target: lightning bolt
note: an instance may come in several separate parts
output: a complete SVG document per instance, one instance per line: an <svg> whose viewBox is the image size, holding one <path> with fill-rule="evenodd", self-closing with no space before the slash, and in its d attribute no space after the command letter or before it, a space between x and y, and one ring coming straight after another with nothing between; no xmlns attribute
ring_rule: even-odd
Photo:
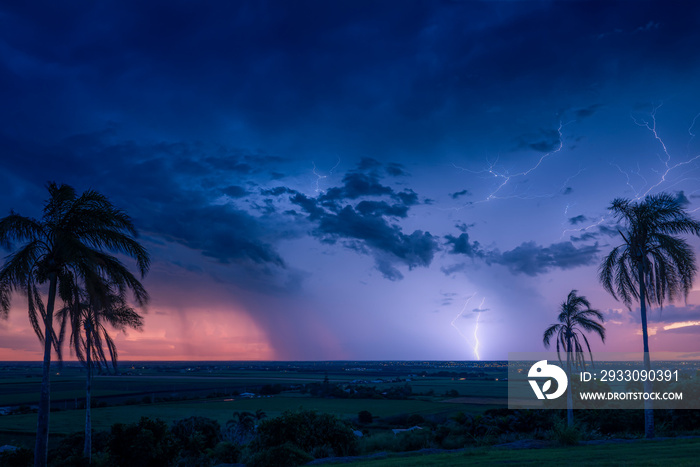
<svg viewBox="0 0 700 467"><path fill-rule="evenodd" d="M462 309L461 310L450 323L453 328L459 333L462 338L469 342L470 339L465 335L462 332L455 324L456 321L462 316L465 311L467 306L470 301L476 294L476 292L475 292L467 299Z"/></svg>
<svg viewBox="0 0 700 467"><path fill-rule="evenodd" d="M476 292L468 297L459 313L453 319L450 324L468 344L473 344L473 352L477 360L481 360L479 352L479 347L480 343L478 337L478 331L481 312L478 311L473 333L473 340L462 332L455 324L458 319L463 316L471 299L476 295ZM478 309L481 310L485 301L485 296L481 302Z"/></svg>
<svg viewBox="0 0 700 467"><path fill-rule="evenodd" d="M576 229L567 229L563 231L560 240L564 238L565 237L567 233L571 233L578 232L576 233L584 232L600 225L604 222L606 218L603 216L598 222L594 223L582 228Z"/></svg>
<svg viewBox="0 0 700 467"><path fill-rule="evenodd" d="M511 173L507 170L500 170L497 168L498 162L498 158L494 161L488 163L488 167L484 169L476 171L462 167L452 163L452 166L456 169L476 175L482 175L488 178L492 178L496 180L497 185L484 199L463 205L459 209L472 204L483 203L499 199L499 200L516 198L521 199L531 199L543 197L550 197L553 195L529 195L517 194L504 196L499 194L508 184L512 185L512 181L517 178L526 176L536 170L549 158L560 152L563 148L564 139L562 129L571 122L565 124L560 121L557 131L558 135L558 143L557 147L542 156L529 168L523 171L516 173ZM577 174L568 178L570 179L581 173L581 169Z"/></svg>
<svg viewBox="0 0 700 467"><path fill-rule="evenodd" d="M658 130L657 121L657 114L663 103L654 106L647 118L631 116L635 124L649 131L663 152L658 157L662 165L661 170L655 169L650 169L659 178L652 182L644 175L638 161L636 169L623 170L621 166L614 162L610 162L611 166L617 169L625 178L626 185L634 194L634 199L638 201L665 184L665 189L669 189L685 181L692 180L697 180L697 177L688 175L697 168L697 163L700 159L700 154L692 156L680 162L672 163L673 158L668 146ZM562 237L571 232L582 232L600 225L607 219L604 215L599 221L581 229L569 229L563 231ZM690 152L690 145L696 135L693 130L700 116L699 112L693 119L688 129L690 137L686 147ZM673 178L672 172L685 167L691 169ZM641 181L642 189L634 186ZM699 211L698 207L688 212L694 212ZM695 168L690 166L695 163Z"/></svg>
<svg viewBox="0 0 700 467"><path fill-rule="evenodd" d="M668 179L673 171L681 167L687 166L700 159L700 154L681 162L676 163L672 165L671 162L672 157L665 142L658 132L656 116L657 112L662 106L663 102L653 108L649 115L649 120L631 116L632 120L639 126L645 128L650 131L663 150L663 156L658 156L663 166L663 171L656 171L659 175L659 180L642 193L636 190L632 190L636 193L635 199L638 200L646 196L664 183L672 183L666 188L670 188L688 179L678 179L674 181ZM689 136L688 147L696 135L692 131L700 114L697 114L688 129ZM628 176L628 186L633 188L629 182ZM637 175L642 176L638 173Z"/></svg>
<svg viewBox="0 0 700 467"><path fill-rule="evenodd" d="M313 168L311 173L317 177L315 183L316 184L315 193L319 193L323 191L320 187L320 182L325 179L330 175L332 175L334 170L339 166L340 162L340 158L338 158L336 164L329 170L328 175L324 175L317 172L317 168L315 163L316 162L312 161Z"/></svg>
<svg viewBox="0 0 700 467"><path fill-rule="evenodd" d="M478 338L478 334L479 320L482 313L481 311L477 312L477 317L474 329L474 338L475 342L474 347L474 353L477 361L481 360L479 352L479 347L480 343ZM483 310L483 305L485 301L485 297L484 297L479 307L479 310Z"/></svg>

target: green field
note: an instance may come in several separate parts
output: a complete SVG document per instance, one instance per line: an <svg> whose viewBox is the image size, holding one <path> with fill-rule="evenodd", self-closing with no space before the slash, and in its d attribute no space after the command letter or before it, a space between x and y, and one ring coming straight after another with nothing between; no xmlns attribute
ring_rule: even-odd
<svg viewBox="0 0 700 467"><path fill-rule="evenodd" d="M488 378L470 379L431 375L410 377L411 381L389 382L371 382L379 379L388 380L393 376L328 374L328 380L333 385L339 383L341 388L352 388L351 381L361 379L367 381L356 385L377 388L374 398L333 398L313 397L299 390L289 390L272 396L247 398L235 395L208 397L211 393L256 392L261 386L278 384L295 387L310 383L323 383L326 376L323 372L242 370L212 372L197 370L192 372L134 368L131 375L95 377L93 394L96 401L109 405L92 409L92 421L94 430L109 430L113 424L137 422L141 417L159 418L169 423L193 416L201 416L216 420L223 426L232 418L234 412L262 410L269 417L275 417L287 410L310 409L354 420L360 411L369 411L375 418L368 438L390 436L390 417L415 414L443 419L460 412L479 414L491 408L501 408L507 406L507 383L493 373ZM446 466L506 464L521 465L650 465L699 465L695 454L700 451L700 440L689 439L579 446L563 448L526 449L470 448L460 452L425 455L413 453L392 454L379 459L361 459L352 464L360 466ZM50 425L52 446L56 447L63 437L84 430L85 411L74 407L84 398L84 374L80 368L67 368L52 376L52 401L63 400L54 406ZM38 400L40 380L35 369L24 374L0 371L0 407L22 404L35 405ZM0 443L32 448L37 418L36 412L0 416ZM382 399L381 392L411 385L413 397L406 399Z"/></svg>
<svg viewBox="0 0 700 467"><path fill-rule="evenodd" d="M273 396L273 397L249 399L236 399L229 401L182 401L150 404L93 408L92 413L93 427L97 430L107 430L112 424L135 422L142 416L160 418L169 422L197 415L217 420L223 425L230 419L234 411L251 411L262 410L269 416L276 416L286 410L305 409L312 409L320 412L336 414L344 418L356 418L359 411L367 410L377 417L384 417L406 413L423 415L442 414L448 415L457 411L478 412L485 410L486 406L480 406L417 400L330 399L293 396ZM65 410L51 413L51 432L57 434L67 434L80 431L84 428L85 415L83 410ZM0 431L7 432L32 433L36 428L36 414L0 416Z"/></svg>
<svg viewBox="0 0 700 467"><path fill-rule="evenodd" d="M286 410L309 409L335 414L343 418L354 419L360 411L365 410L380 418L402 414L441 415L445 417L460 411L478 414L489 408L505 406L506 382L491 380L461 380L457 378L432 376L412 378L410 382L372 382L381 377L376 374L352 375L333 373L327 376L330 382L344 384L360 379L368 381L359 385L377 388L379 392L410 383L415 397L407 400L314 398L294 391L268 397L244 398L236 396L222 396L212 399L204 398L212 393L244 392L265 385L298 385L323 382L325 375L319 372L244 370L221 370L215 372L183 369L177 371L135 367L125 369L134 374L117 376L96 376L93 383L93 401L107 403L108 407L97 407L92 410L93 428L106 431L112 424L136 422L143 416L157 418L170 422L196 415L215 419L223 425L232 417L233 412L262 410L271 418ZM70 367L62 369L52 376L51 387L53 407L59 410L52 412L50 429L53 434L64 435L82 430L84 426L84 411L76 408L85 396L84 372L81 368ZM40 381L36 367L21 372L6 371L0 372L0 406L35 405L39 398ZM0 433L32 434L36 427L36 413L0 416ZM462 397L503 398L503 405L483 404L447 403L455 396L444 396L456 390ZM394 378L390 376L381 376L385 381ZM429 393L433 396L419 396Z"/></svg>
<svg viewBox="0 0 700 467"><path fill-rule="evenodd" d="M359 461L351 464L357 467L411 467L434 466L454 467L467 465L474 466L508 465L529 466L610 466L666 466L671 465L675 467L699 465L700 439L672 439L655 441L639 441L619 444L587 445L555 448L510 450L495 448L482 448L468 449L462 452L430 455L404 455L373 460Z"/></svg>

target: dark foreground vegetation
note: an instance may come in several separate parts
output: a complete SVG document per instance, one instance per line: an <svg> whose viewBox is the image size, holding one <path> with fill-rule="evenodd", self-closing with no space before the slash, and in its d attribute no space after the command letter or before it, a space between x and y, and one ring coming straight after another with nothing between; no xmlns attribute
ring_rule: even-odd
<svg viewBox="0 0 700 467"><path fill-rule="evenodd" d="M630 449L619 439L633 439L643 436L644 411L618 410L577 411L577 425L567 428L565 411L491 409L477 415L459 412L448 418L437 415L426 417L416 414L404 414L378 419L368 411L361 411L353 419L343 419L337 416L310 410L286 411L275 417L267 417L261 412L235 412L225 425L206 417L194 416L169 423L162 420L145 417L134 423L116 423L108 430L93 433L92 466L203 466L240 463L249 466L287 466L302 465L317 459L339 457L380 455L385 459L376 465L407 465L404 457L401 463L392 464L391 454L431 449L453 450L467 448L462 454L445 454L434 458L447 464L465 462L464 456L504 456L490 452L490 447L543 447L572 446L583 442L608 440L619 449ZM694 435L700 425L700 411L656 411L656 423L665 436ZM75 433L62 439L49 454L49 465L57 467L90 466L83 454L84 433ZM33 453L30 449L21 448L0 455L0 465L24 467L33 463ZM528 450L520 450L505 457L526 461ZM544 456L549 458L560 451L554 450Z"/></svg>
<svg viewBox="0 0 700 467"><path fill-rule="evenodd" d="M126 365L122 376L98 376L95 381L91 462L84 456L85 399L81 399L84 368L66 365L55 378L56 399L52 411L52 430L48 466L211 466L237 464L252 466L292 466L315 462L329 462L338 457L352 457L354 463L373 465L454 465L495 462L525 463L534 453L552 461L566 457L560 447L597 450L601 446L575 446L591 442L611 443L613 452L638 451L614 440L633 440L637 444L644 435L644 410L575 410L575 424L569 427L565 410L507 410L507 373L503 362L362 362L256 363L163 363ZM7 414L0 416L0 443L19 447L0 455L0 465L23 466L32 465L36 408L31 405L41 369L39 365L19 364L0 367L0 399ZM658 437L693 436L700 433L700 410L654 410ZM645 461L662 460L661 444L646 448ZM684 445L673 453L684 456L694 448ZM552 449L527 449L546 446Z"/></svg>

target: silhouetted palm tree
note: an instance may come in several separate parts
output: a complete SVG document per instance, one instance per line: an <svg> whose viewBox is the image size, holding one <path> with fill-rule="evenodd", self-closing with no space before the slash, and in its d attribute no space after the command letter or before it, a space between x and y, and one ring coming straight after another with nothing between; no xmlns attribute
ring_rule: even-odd
<svg viewBox="0 0 700 467"><path fill-rule="evenodd" d="M53 325L56 295L67 305L78 301L80 288L93 293L96 284L102 282L111 283L120 296L131 290L138 305L146 304L148 297L146 290L130 270L109 252L121 253L135 259L142 278L149 268L150 260L146 251L135 239L136 231L128 215L115 207L106 197L92 190L88 190L78 196L73 188L67 185L57 185L52 182L47 185L49 195L40 220L22 216L14 212L0 220L0 245L19 244L0 270L1 297L0 302L6 312L9 290L21 291L27 295L30 322L44 346L44 356L35 450L35 466L46 466L47 456L50 398L50 382L49 375L52 346L56 349L59 359L61 355ZM48 284L46 307L44 306L38 286Z"/></svg>
<svg viewBox="0 0 700 467"><path fill-rule="evenodd" d="M604 343L605 339L604 316L597 310L591 309L589 301L584 296L578 296L576 290L572 290L568 295L566 301L562 303L558 319L559 323L551 325L544 333L543 340L545 347L549 348L552 338L555 338L558 357L561 362L560 350L564 350L566 354L567 374L569 381L567 388L567 425L571 426L573 422L573 408L571 370L572 360L574 365L578 367L585 366L585 358L584 349L581 343L582 338L589 353L591 362L593 360L591 348L583 331L597 333Z"/></svg>
<svg viewBox="0 0 700 467"><path fill-rule="evenodd" d="M601 265L599 277L604 287L617 301L619 296L629 308L634 300L640 302L645 370L651 370L647 326L647 302L662 307L665 300L672 301L680 295L686 297L691 289L696 270L694 253L686 241L673 235L684 234L700 235L700 223L687 214L679 200L666 193L650 195L640 202L619 198L614 200L609 208L618 220L625 224L619 232L625 243L614 248ZM654 436L653 406L651 400L645 400L645 432L647 439ZM652 390L650 380L644 383L645 393Z"/></svg>
<svg viewBox="0 0 700 467"><path fill-rule="evenodd" d="M69 324L71 331L69 343L75 351L77 357L85 366L87 371L86 380L86 415L84 449L84 455L90 462L91 456L91 388L93 367L109 369L109 361L116 372L118 357L117 348L106 327L105 322L118 331L124 331L128 328L139 329L143 326L143 319L135 310L128 305L124 297L114 293L107 285L102 285L106 289L90 296L86 294L83 300L77 301L59 310L57 316L61 321L61 332L59 336L59 347L63 340L66 325Z"/></svg>
<svg viewBox="0 0 700 467"><path fill-rule="evenodd" d="M227 429L227 436L230 442L237 444L246 444L252 440L255 429L255 421L265 416L264 412L261 413L262 417L258 418L258 414L261 410L257 410L256 414L246 411L237 411L233 413L233 419L227 421L226 425Z"/></svg>

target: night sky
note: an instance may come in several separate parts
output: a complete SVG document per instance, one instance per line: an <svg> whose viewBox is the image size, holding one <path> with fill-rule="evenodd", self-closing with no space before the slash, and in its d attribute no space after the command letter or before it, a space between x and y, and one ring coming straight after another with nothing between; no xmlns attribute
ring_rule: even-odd
<svg viewBox="0 0 700 467"><path fill-rule="evenodd" d="M542 333L555 320L560 305L574 288L607 316L607 345L591 336L594 351L642 351L638 309L629 310L604 291L596 279L601 258L622 241L606 209L615 197L638 198L663 191L675 194L700 218L700 2L331 1L169 2L8 2L0 6L0 216L14 211L39 218L49 180L98 190L131 215L154 262L144 282L151 295L143 331L117 335L121 359L263 360L398 359L443 360L506 359L508 352L542 351ZM651 310L651 352L672 351L700 357L700 279L687 301ZM0 324L0 360L41 360L41 347L27 320L26 298L16 295L9 321Z"/></svg>

